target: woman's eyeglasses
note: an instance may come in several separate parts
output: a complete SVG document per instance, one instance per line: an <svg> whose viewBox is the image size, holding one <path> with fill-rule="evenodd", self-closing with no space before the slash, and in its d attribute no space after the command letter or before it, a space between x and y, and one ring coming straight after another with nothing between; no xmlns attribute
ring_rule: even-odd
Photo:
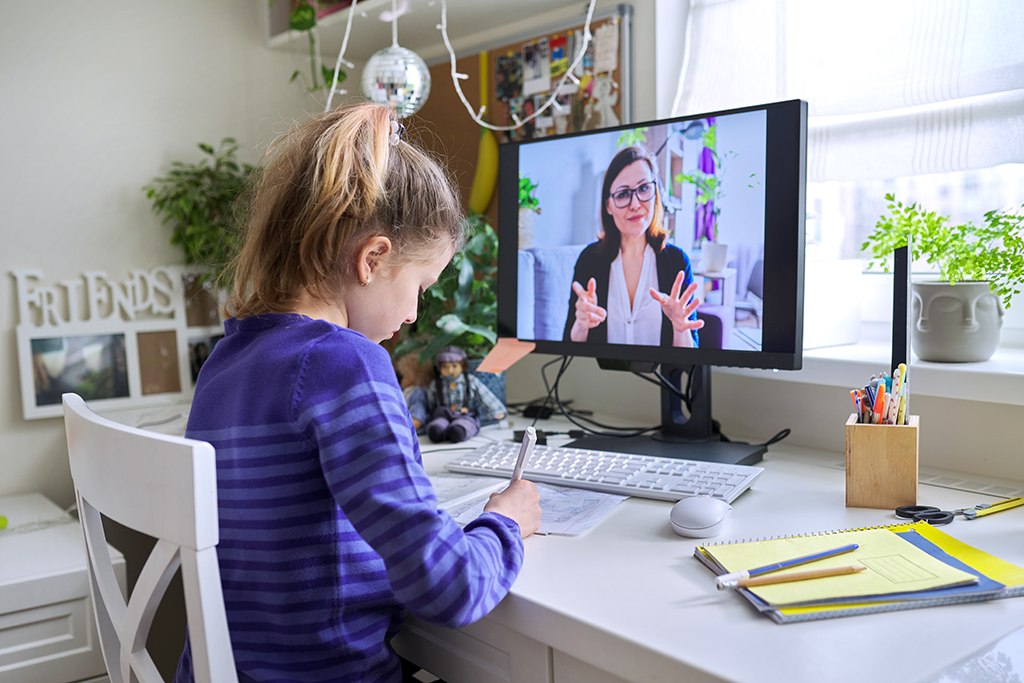
<svg viewBox="0 0 1024 683"><path fill-rule="evenodd" d="M651 200L655 193L655 183L651 182L645 182L634 188L622 188L611 193L611 198L615 207L620 208L625 208L630 205L634 194L640 202L646 202Z"/></svg>

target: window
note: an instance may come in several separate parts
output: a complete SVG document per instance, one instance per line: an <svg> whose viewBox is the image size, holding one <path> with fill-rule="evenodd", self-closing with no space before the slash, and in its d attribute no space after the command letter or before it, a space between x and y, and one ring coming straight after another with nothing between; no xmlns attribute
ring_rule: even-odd
<svg viewBox="0 0 1024 683"><path fill-rule="evenodd" d="M1004 164L994 167L974 170L874 180L810 182L807 189L807 229L808 249L814 251L813 256L821 260L858 258L862 257L861 246L872 231L877 220L886 210L885 194L892 193L904 204L917 203L927 210L949 217L951 224L981 221L986 212L996 209L1020 209L1024 204L1024 164ZM917 264L915 271L926 268L926 264Z"/></svg>
<svg viewBox="0 0 1024 683"><path fill-rule="evenodd" d="M885 209L885 194L892 191L903 204L915 202L956 222L981 221L985 211L1020 208L1024 199L1024 42L1012 27L1024 26L1024 4L1018 0L863 0L856 3L809 0L690 0L686 29L686 45L672 114L677 116L800 97L808 102L808 258L822 260L860 258L860 247ZM1024 326L1018 302L1007 315L1003 328ZM886 308L884 299L866 305L871 311Z"/></svg>

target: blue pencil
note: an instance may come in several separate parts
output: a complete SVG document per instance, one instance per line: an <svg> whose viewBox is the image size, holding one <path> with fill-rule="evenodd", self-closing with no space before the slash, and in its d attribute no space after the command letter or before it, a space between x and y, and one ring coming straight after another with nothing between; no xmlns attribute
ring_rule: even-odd
<svg viewBox="0 0 1024 683"><path fill-rule="evenodd" d="M716 582L721 590L727 582L744 579L808 563L842 554L855 550L859 547L858 543L845 546L767 565L753 569L739 571L718 576Z"/></svg>

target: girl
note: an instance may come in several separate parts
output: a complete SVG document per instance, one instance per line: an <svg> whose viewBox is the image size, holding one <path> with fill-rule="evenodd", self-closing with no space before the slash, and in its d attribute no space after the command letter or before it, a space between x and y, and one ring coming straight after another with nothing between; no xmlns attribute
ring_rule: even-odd
<svg viewBox="0 0 1024 683"><path fill-rule="evenodd" d="M400 138L403 130L388 108L368 104L326 113L293 130L273 150L257 185L242 249L231 265L234 286L225 338L215 346L198 379L186 435L212 443L217 451L220 540L217 553L239 681L401 681L401 662L389 645L409 611L425 621L456 627L484 617L507 593L523 563L523 539L538 529L540 511L536 486L523 480L492 496L482 515L463 529L436 508L436 499L424 470L413 425L388 354L379 344L416 319L418 297L434 282L463 240L458 199L438 166ZM187 642L174 680L192 681L190 653Z"/></svg>

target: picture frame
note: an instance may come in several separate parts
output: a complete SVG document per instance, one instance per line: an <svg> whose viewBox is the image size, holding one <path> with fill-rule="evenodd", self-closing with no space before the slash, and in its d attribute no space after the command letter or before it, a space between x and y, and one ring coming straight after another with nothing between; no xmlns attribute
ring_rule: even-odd
<svg viewBox="0 0 1024 683"><path fill-rule="evenodd" d="M208 284L196 281L196 273L180 266L163 266L147 271L133 270L125 281L115 282L99 271L83 273L82 281L64 280L57 285L43 286L41 270L11 271L17 284L20 318L16 330L23 412L25 420L62 416L62 393L71 392L81 395L94 411L101 412L175 403L190 398L198 371L213 345L224 335L223 324L216 312L216 294Z"/></svg>

